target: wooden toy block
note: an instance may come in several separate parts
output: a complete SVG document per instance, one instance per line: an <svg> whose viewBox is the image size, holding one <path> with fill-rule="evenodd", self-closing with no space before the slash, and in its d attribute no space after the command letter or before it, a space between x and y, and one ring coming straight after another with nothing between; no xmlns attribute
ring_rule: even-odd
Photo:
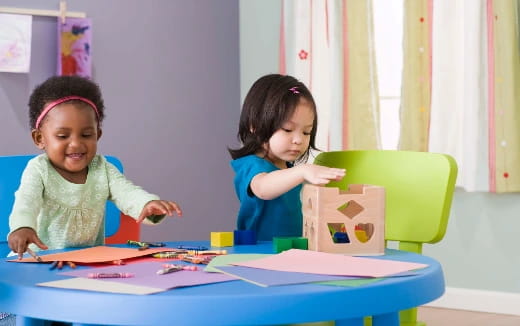
<svg viewBox="0 0 520 326"><path fill-rule="evenodd" d="M233 246L234 242L233 232L211 232L211 246L216 247L224 247Z"/></svg>
<svg viewBox="0 0 520 326"><path fill-rule="evenodd" d="M273 240L273 250L277 253L279 253L286 250L294 248L307 250L308 248L308 239L301 237L274 237Z"/></svg>
<svg viewBox="0 0 520 326"><path fill-rule="evenodd" d="M303 229L303 236L308 239L308 250L355 255L383 255L385 247L385 191L384 187L369 185L351 184L348 190L341 190L337 188L305 184L302 191Z"/></svg>
<svg viewBox="0 0 520 326"><path fill-rule="evenodd" d="M237 245L253 245L257 243L256 231L252 230L235 230L234 233L234 244Z"/></svg>

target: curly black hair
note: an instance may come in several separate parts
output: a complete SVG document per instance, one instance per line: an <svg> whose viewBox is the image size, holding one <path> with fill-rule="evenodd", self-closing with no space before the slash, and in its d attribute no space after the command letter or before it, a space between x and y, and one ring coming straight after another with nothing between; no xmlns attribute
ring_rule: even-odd
<svg viewBox="0 0 520 326"><path fill-rule="evenodd" d="M271 137L291 116L302 99L309 103L314 113L314 118L310 139L309 146L303 155L297 161L297 163L306 162L308 158L310 149L317 150L315 143L317 128L317 114L315 101L310 91L302 82L291 76L278 74L269 74L260 78L253 84L244 101L241 113L237 137L243 146L237 149L227 148L233 160L247 155L254 154L263 148L263 144L267 143Z"/></svg>
<svg viewBox="0 0 520 326"><path fill-rule="evenodd" d="M30 127L34 129L39 116L45 107L49 103L68 96L78 96L86 98L95 104L98 111L99 126L104 118L104 103L100 89L98 85L92 81L86 78L78 76L54 76L49 78L41 84L35 87L29 99L29 111ZM84 104L86 103L76 100L71 100L71 103L75 101Z"/></svg>

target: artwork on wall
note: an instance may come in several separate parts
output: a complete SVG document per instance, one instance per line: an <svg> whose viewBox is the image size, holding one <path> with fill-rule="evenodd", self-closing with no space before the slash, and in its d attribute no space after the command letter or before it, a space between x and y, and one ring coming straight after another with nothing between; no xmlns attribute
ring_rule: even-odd
<svg viewBox="0 0 520 326"><path fill-rule="evenodd" d="M29 72L30 66L31 43L32 31L32 16L27 15L7 14L0 14L0 71L4 72L23 73Z"/></svg>
<svg viewBox="0 0 520 326"><path fill-rule="evenodd" d="M92 26L90 18L67 18L64 23L58 17L58 50L59 50L57 70L57 75L76 75L91 78L91 50Z"/></svg>

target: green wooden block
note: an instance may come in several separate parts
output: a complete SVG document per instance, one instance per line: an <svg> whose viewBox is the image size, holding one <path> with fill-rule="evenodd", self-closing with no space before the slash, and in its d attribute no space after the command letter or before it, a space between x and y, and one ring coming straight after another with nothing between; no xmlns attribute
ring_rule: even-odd
<svg viewBox="0 0 520 326"><path fill-rule="evenodd" d="M274 237L273 240L273 249L275 253L279 253L286 250L291 249L293 244L292 237Z"/></svg>
<svg viewBox="0 0 520 326"><path fill-rule="evenodd" d="M292 239L292 248L300 249L304 250L308 250L308 239L303 237L296 237Z"/></svg>

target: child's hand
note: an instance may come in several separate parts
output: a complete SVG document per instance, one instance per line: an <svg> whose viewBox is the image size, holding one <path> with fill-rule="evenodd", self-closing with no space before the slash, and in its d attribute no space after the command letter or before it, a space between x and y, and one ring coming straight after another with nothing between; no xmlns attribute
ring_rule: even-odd
<svg viewBox="0 0 520 326"><path fill-rule="evenodd" d="M39 247L40 249L45 250L49 248L39 239L36 233L32 228L26 227L22 227L13 232L9 234L8 240L8 244L12 251L18 254L18 259L21 260L24 254L27 250L29 244L33 243Z"/></svg>
<svg viewBox="0 0 520 326"><path fill-rule="evenodd" d="M333 168L311 164L305 164L301 165L303 173L303 178L308 182L312 184L320 185L324 185L332 181L338 181L342 179L345 175L346 171L345 169Z"/></svg>
<svg viewBox="0 0 520 326"><path fill-rule="evenodd" d="M145 205L139 217L136 222L140 223L147 217L153 215L167 215L172 216L175 212L178 216L182 216L182 211L178 205L175 202L162 200L152 200Z"/></svg>

